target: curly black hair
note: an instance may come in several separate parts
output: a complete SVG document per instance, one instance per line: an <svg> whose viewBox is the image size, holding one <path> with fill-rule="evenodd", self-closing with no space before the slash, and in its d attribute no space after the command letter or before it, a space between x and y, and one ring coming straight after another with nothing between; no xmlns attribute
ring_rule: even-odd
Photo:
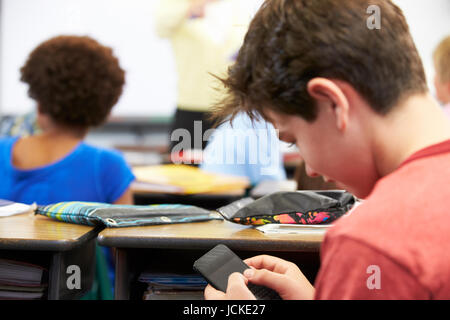
<svg viewBox="0 0 450 320"><path fill-rule="evenodd" d="M125 74L111 48L102 45L92 38L85 36L58 36L45 41L31 52L25 64L21 69L21 80L29 85L28 95L38 103L40 112L48 115L57 123L71 127L78 127L87 128L97 126L103 123L121 95L123 86L125 82Z"/></svg>

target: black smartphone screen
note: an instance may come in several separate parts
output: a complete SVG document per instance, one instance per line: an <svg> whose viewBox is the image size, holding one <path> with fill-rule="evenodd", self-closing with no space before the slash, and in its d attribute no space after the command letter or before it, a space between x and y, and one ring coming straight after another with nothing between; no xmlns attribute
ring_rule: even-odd
<svg viewBox="0 0 450 320"><path fill-rule="evenodd" d="M226 292L228 282L228 278L232 273L237 272L242 273L249 268L240 258L227 247L221 244L213 248L194 263L194 269L198 272L215 288L223 292Z"/></svg>

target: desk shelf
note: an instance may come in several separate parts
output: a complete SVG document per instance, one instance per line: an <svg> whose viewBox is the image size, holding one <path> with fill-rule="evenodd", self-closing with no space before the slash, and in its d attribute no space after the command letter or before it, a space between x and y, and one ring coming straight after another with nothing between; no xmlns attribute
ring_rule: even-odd
<svg viewBox="0 0 450 320"><path fill-rule="evenodd" d="M147 271L188 274L194 273L192 268L193 262L216 245L221 243L226 245L243 259L260 254L268 254L277 256L296 263L310 281L314 281L320 264L319 251L324 234L307 232L294 235L266 235L252 228L225 221L209 221L205 222L154 226L110 229L106 229L99 234L99 245L116 248L116 266L115 299L121 300L136 299L142 299L142 294L146 288L145 284L138 283L138 278L141 272Z"/></svg>
<svg viewBox="0 0 450 320"><path fill-rule="evenodd" d="M202 250L192 249L142 249L118 248L116 251L116 267L115 300L142 300L144 292L147 290L147 285L138 281L140 274L145 271L150 271L156 273L195 274L192 268L193 262L206 253L209 249ZM244 259L261 254L270 254L287 260L296 263L308 279L313 283L320 265L320 260L318 252L282 252L260 251L248 251L232 250L239 256Z"/></svg>
<svg viewBox="0 0 450 320"><path fill-rule="evenodd" d="M68 299L78 299L91 289L95 271L95 254L96 236L101 229L55 221L43 216L35 216L31 214L24 214L0 219L0 258L21 261L39 265L47 269L48 273L48 288L44 298L49 300ZM69 289L66 283L69 275L66 268L71 265L77 265L81 271L81 289Z"/></svg>

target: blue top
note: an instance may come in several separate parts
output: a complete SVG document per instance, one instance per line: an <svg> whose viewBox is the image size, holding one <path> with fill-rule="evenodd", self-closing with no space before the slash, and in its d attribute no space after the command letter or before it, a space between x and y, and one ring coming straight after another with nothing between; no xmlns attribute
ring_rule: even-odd
<svg viewBox="0 0 450 320"><path fill-rule="evenodd" d="M45 205L65 201L81 201L113 203L124 193L135 178L131 170L120 153L116 151L94 147L82 142L69 154L61 160L45 166L28 170L23 170L15 168L12 163L12 149L18 137L0 139L0 198L32 205L35 201L39 205Z"/></svg>
<svg viewBox="0 0 450 320"><path fill-rule="evenodd" d="M253 122L246 114L241 113L236 116L231 125L228 121L217 128L213 133L204 152L203 161L200 168L207 171L248 177L253 186L264 180L285 180L286 176L277 132L271 124L259 118Z"/></svg>

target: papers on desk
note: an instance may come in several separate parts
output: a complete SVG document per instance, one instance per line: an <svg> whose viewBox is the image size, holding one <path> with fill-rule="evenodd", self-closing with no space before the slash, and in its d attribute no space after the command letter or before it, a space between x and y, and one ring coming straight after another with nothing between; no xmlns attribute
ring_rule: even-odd
<svg viewBox="0 0 450 320"><path fill-rule="evenodd" d="M310 224L311 225L297 224L267 224L254 228L260 231L267 234L298 234L308 232L314 232L323 233L331 227L332 227L332 224L318 224L314 225Z"/></svg>
<svg viewBox="0 0 450 320"><path fill-rule="evenodd" d="M137 184L134 184L138 189L141 188L150 192L153 188L157 192L177 193L186 194L215 193L222 192L228 192L238 190L243 190L249 186L249 179L245 177L232 176L207 172L196 167L184 165L167 164L169 165L143 166L133 168L133 172L136 177Z"/></svg>
<svg viewBox="0 0 450 320"><path fill-rule="evenodd" d="M19 214L30 213L35 211L37 207L36 204L29 205L21 203L5 200L0 199L0 217L6 217Z"/></svg>

